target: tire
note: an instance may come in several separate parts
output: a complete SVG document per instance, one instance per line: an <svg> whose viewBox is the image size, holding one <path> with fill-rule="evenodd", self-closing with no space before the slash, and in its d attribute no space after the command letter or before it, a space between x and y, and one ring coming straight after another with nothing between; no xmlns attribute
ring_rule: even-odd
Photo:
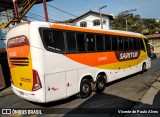
<svg viewBox="0 0 160 117"><path fill-rule="evenodd" d="M92 88L90 80L86 79L85 79L81 81L80 90L80 97L82 98L86 98L90 96L92 92Z"/></svg>
<svg viewBox="0 0 160 117"><path fill-rule="evenodd" d="M97 78L97 80L95 84L94 89L97 93L100 93L104 91L106 86L105 76L102 75L98 75Z"/></svg>
<svg viewBox="0 0 160 117"><path fill-rule="evenodd" d="M142 69L141 73L144 73L146 70L146 64L144 63L143 62Z"/></svg>

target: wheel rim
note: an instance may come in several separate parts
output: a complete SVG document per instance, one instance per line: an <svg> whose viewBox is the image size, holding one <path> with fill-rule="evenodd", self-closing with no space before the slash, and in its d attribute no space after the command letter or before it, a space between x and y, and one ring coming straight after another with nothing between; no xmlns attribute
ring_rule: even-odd
<svg viewBox="0 0 160 117"><path fill-rule="evenodd" d="M98 84L98 88L101 89L104 87L104 81L102 79Z"/></svg>
<svg viewBox="0 0 160 117"><path fill-rule="evenodd" d="M84 93L88 93L90 88L89 85L85 84L82 86L82 92Z"/></svg>

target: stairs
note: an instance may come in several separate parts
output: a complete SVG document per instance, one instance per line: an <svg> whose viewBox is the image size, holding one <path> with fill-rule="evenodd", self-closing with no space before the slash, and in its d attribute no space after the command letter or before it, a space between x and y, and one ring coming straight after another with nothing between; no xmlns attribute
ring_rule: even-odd
<svg viewBox="0 0 160 117"><path fill-rule="evenodd" d="M23 1L18 7L18 16L20 17L17 18L15 17L10 20L10 21L2 23L1 25L0 23L0 28L7 28L11 23L15 22L20 21L31 8L36 4L38 0L23 0Z"/></svg>

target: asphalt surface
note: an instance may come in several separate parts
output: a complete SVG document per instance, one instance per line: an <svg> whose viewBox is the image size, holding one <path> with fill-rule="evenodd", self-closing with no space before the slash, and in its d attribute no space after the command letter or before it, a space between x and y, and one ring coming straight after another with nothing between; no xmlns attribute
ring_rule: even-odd
<svg viewBox="0 0 160 117"><path fill-rule="evenodd" d="M104 92L100 94L94 93L88 98L86 99L82 99L78 98L75 96L73 96L67 99L49 103L45 104L40 104L27 101L21 98L20 98L14 94L12 94L0 97L0 108L43 108L54 114L50 114L46 115L45 116L50 117L69 116L79 116L83 116L84 117L85 115L90 116L102 116L119 117L124 116L128 117L133 115L121 114L106 114L108 110L109 111L114 113L114 109L132 109L136 107L136 105L137 105L141 104L140 107L155 107L157 104L160 105L160 94L158 93L155 97L155 99L153 105L143 104L140 101L142 98L150 88L150 87L160 76L160 59L157 59L152 61L152 66L149 70L142 74L138 73L119 80L113 82L106 85L106 88ZM45 115L38 115L38 117L40 116L44 116ZM26 115L20 115L23 116L28 116ZM134 114L133 117L135 116Z"/></svg>

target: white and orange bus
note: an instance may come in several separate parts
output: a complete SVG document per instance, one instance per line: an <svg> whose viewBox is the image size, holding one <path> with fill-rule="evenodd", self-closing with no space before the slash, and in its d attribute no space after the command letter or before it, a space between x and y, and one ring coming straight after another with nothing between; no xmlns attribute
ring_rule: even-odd
<svg viewBox="0 0 160 117"><path fill-rule="evenodd" d="M110 30L101 30L91 29L52 23L42 22L29 22L25 23L19 24L12 28L10 30L7 35L7 50L10 69L11 72L12 88L15 94L27 100L43 103L63 99L75 94L79 94L83 99L91 95L92 91L101 92L105 90L105 83L107 83L126 76L142 71L142 72L151 67L151 62L149 56L148 58L149 52L148 40L143 35L136 33L122 31Z"/></svg>

